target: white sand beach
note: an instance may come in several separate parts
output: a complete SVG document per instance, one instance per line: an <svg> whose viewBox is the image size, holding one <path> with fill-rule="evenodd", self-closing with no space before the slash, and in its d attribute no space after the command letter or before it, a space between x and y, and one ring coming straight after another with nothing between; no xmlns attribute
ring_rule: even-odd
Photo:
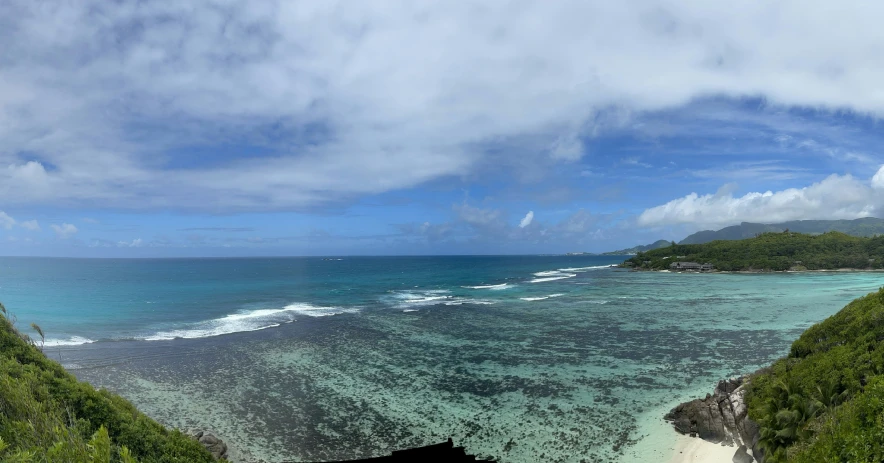
<svg viewBox="0 0 884 463"><path fill-rule="evenodd" d="M723 446L719 444L714 444L701 439L682 435L678 435L673 453L669 463L731 463L734 454L737 448L732 446Z"/></svg>

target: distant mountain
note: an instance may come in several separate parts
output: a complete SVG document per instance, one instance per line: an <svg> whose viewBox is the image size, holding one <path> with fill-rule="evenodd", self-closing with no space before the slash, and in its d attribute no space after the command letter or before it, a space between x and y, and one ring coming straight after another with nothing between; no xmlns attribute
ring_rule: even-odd
<svg viewBox="0 0 884 463"><path fill-rule="evenodd" d="M682 240L678 244L701 244L717 240L737 240L754 237L758 234L766 232L781 232L787 229L794 232L809 234L820 234L832 231L836 231L855 236L866 237L884 234L884 219L874 218L861 218L853 220L809 220L793 221L775 224L765 224L744 222L739 225L727 227L716 231L708 230L695 233Z"/></svg>
<svg viewBox="0 0 884 463"><path fill-rule="evenodd" d="M632 248L625 249L609 252L604 253L600 255L633 255L639 252L644 252L656 249L667 247L673 243L671 241L663 240L659 240L651 244L645 245L639 245Z"/></svg>

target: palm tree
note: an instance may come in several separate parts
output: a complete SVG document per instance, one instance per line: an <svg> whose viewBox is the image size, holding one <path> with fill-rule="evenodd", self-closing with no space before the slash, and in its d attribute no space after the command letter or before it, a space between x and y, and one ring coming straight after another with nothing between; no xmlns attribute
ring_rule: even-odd
<svg viewBox="0 0 884 463"><path fill-rule="evenodd" d="M848 396L848 391L846 390L838 392L839 386L837 382L831 380L824 383L816 385L816 399L821 407L823 407L828 410L831 410L845 401Z"/></svg>
<svg viewBox="0 0 884 463"><path fill-rule="evenodd" d="M40 347L41 353L43 350L43 348L45 344L45 336L43 331L40 326L35 323L31 323L31 328L38 333L41 339L40 342L41 342Z"/></svg>
<svg viewBox="0 0 884 463"><path fill-rule="evenodd" d="M799 385L790 377L787 381L778 380L774 387L774 395L766 405L766 411L759 434L759 445L765 452L765 461L776 463L786 460L786 449L795 441L809 437L810 432L805 425L817 415L824 406L818 399L809 399L802 394Z"/></svg>

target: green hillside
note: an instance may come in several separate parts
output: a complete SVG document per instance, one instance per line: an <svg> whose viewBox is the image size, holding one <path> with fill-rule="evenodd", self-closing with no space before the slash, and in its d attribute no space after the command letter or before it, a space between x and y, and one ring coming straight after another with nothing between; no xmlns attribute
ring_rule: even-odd
<svg viewBox="0 0 884 463"><path fill-rule="evenodd" d="M807 329L793 345L787 357L778 361L771 367L753 376L747 396L750 418L760 425L760 444L765 450L765 461L770 463L789 462L797 463L846 462L856 463L884 461L884 331L884 288L852 302L832 317Z"/></svg>
<svg viewBox="0 0 884 463"><path fill-rule="evenodd" d="M126 400L105 390L97 390L87 383L79 381L56 362L46 358L34 342L16 329L7 317L5 308L0 303L0 462L89 462L94 463L117 462L164 463L207 463L216 461L199 443L178 431L170 431L140 412Z"/></svg>
<svg viewBox="0 0 884 463"><path fill-rule="evenodd" d="M600 254L603 255L629 255L636 254L639 252L644 252L656 249L658 249L670 246L672 243L671 241L663 240L659 240L651 244L645 245L640 245L630 248L613 251Z"/></svg>
<svg viewBox="0 0 884 463"><path fill-rule="evenodd" d="M715 241L703 244L680 244L638 254L624 262L623 266L647 270L659 270L668 269L671 263L680 261L687 262L712 263L718 271L780 271L792 269L807 270L842 269L884 269L884 236L869 238L856 237L837 232L831 232L820 235L811 235L789 232L785 233L765 233L753 238L734 241Z"/></svg>
<svg viewBox="0 0 884 463"><path fill-rule="evenodd" d="M835 231L841 232L852 236L869 237L884 234L884 219L872 218L861 218L853 220L809 220L793 221L774 224L765 224L744 222L739 225L727 227L716 231L708 230L695 233L682 240L678 244L701 244L717 240L739 240L753 237L759 234L769 232L781 232L788 229L793 232L808 234L820 234Z"/></svg>

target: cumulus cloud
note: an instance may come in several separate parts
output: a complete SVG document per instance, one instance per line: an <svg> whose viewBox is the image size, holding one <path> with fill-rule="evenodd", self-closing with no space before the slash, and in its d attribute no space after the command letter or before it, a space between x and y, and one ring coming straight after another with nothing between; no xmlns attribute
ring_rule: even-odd
<svg viewBox="0 0 884 463"><path fill-rule="evenodd" d="M853 219L884 214L884 166L882 166L867 183L850 175L832 175L819 182L803 188L791 188L775 192L753 192L740 196L733 196L734 185L724 185L716 194L699 195L694 193L646 210L638 217L637 224L648 227L668 225L687 224L699 227L718 227L732 225L745 221L768 223L806 219Z"/></svg>
<svg viewBox="0 0 884 463"><path fill-rule="evenodd" d="M469 174L506 155L476 148L492 141L534 139L526 156L567 163L584 155L583 140L596 134L606 112L621 114L677 108L696 98L712 95L762 97L773 104L843 109L884 116L884 98L878 97L884 61L877 59L883 3L831 8L831 1L782 2L742 1L738 15L726 4L645 0L637 2L565 0L553 2L362 1L348 4L345 12L324 2L199 2L183 7L176 2L145 1L134 7L98 0L71 1L62 8L45 8L39 1L11 0L0 3L0 42L5 44L0 80L0 195L6 203L45 203L133 208L181 208L219 210L301 208L412 186L442 177ZM185 147L260 146L272 155L252 156L250 151L204 155L198 163L187 158Z"/></svg>
<svg viewBox="0 0 884 463"><path fill-rule="evenodd" d="M117 247L126 247L131 248L140 247L144 244L140 238L136 238L138 239L135 239L130 242L125 241L121 241L117 242Z"/></svg>
<svg viewBox="0 0 884 463"><path fill-rule="evenodd" d="M4 212L0 210L0 228L4 228L8 230L12 229L16 222L13 218Z"/></svg>
<svg viewBox="0 0 884 463"><path fill-rule="evenodd" d="M502 211L490 208L481 208L469 205L466 201L462 204L457 204L453 206L453 210L457 213L458 219L463 222L472 226L485 229L493 228L494 229L500 229L506 227Z"/></svg>
<svg viewBox="0 0 884 463"><path fill-rule="evenodd" d="M3 229L10 230L15 226L19 226L27 230L34 231L39 231L40 227L37 220L33 220L23 221L19 222L9 215L2 211L0 211L0 228L5 228Z"/></svg>
<svg viewBox="0 0 884 463"><path fill-rule="evenodd" d="M606 240L611 238L610 229L622 220L622 214L597 214L585 209L579 209L556 222L545 223L534 219L534 213L530 210L516 225L509 221L505 212L499 209L476 207L465 202L453 206L454 217L449 221L441 223L420 223L402 224L398 227L403 236L411 238L418 237L430 243L444 242L455 243L471 243L490 244L498 246L508 243L526 243L559 246L581 246L591 244L596 240Z"/></svg>
<svg viewBox="0 0 884 463"><path fill-rule="evenodd" d="M534 215L533 211L529 211L520 222L519 225L520 228L524 228L531 224L533 220L534 216Z"/></svg>
<svg viewBox="0 0 884 463"><path fill-rule="evenodd" d="M27 230L33 231L37 231L41 230L41 228L37 220L31 220L27 221L24 221L19 224L21 227Z"/></svg>
<svg viewBox="0 0 884 463"><path fill-rule="evenodd" d="M57 237L61 239L66 239L78 232L77 227L72 224L66 223L62 223L61 225L53 224L50 225L50 228L55 232Z"/></svg>

